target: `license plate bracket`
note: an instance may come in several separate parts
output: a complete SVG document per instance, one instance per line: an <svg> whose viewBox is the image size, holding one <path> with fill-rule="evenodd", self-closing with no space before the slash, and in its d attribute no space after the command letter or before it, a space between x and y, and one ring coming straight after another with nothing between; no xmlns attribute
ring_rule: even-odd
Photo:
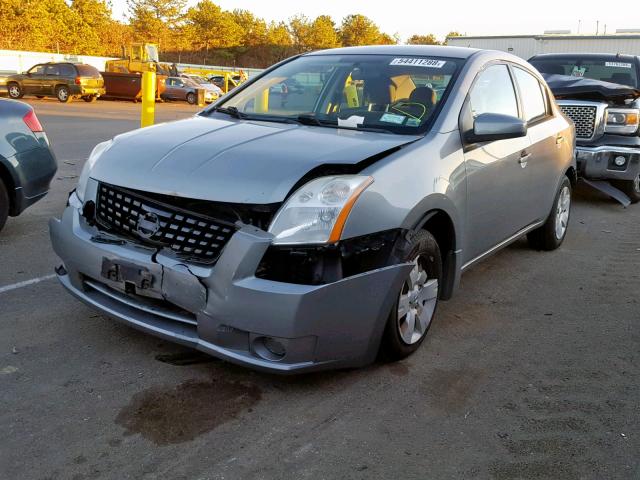
<svg viewBox="0 0 640 480"><path fill-rule="evenodd" d="M127 293L135 293L136 289L143 290L152 288L154 278L150 271L145 267L122 261L116 261L103 257L101 275L105 278L113 282L123 283Z"/></svg>

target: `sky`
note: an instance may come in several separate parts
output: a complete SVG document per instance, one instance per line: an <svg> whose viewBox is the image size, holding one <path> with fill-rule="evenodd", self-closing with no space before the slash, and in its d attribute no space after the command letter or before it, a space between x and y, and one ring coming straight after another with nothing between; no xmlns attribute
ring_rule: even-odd
<svg viewBox="0 0 640 480"><path fill-rule="evenodd" d="M490 35L541 34L546 30L569 30L573 33L578 33L578 22L581 34L596 34L596 21L600 21L599 34L603 33L606 24L606 33L615 33L616 29L640 28L640 8L618 8L602 9L602 2L597 3L593 0L572 1L566 0L538 0L534 2L482 0L468 1L464 0L448 1L406 0L391 2L379 0L361 1L323 0L213 0L224 9L229 10L238 8L249 10L268 21L283 21L296 14L303 14L311 18L324 14L331 15L338 24L345 15L356 13L364 14L380 26L383 31L392 35L398 33L403 41L413 34L434 33L439 39L454 30L467 35ZM126 0L112 0L114 17L121 19L127 11ZM197 0L189 0L189 5L197 4Z"/></svg>

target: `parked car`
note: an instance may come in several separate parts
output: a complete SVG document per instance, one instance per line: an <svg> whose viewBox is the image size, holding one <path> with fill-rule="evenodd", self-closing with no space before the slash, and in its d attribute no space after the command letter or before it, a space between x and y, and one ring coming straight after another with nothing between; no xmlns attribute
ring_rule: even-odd
<svg viewBox="0 0 640 480"><path fill-rule="evenodd" d="M180 77L189 79L198 84L200 88L204 88L204 89L213 93L214 95L209 96L213 101L223 95L223 90L216 85L205 78L192 74L181 74Z"/></svg>
<svg viewBox="0 0 640 480"><path fill-rule="evenodd" d="M573 126L557 107L542 77L527 62L506 53L449 47L389 46L348 48L309 53L276 65L192 118L124 134L94 147L61 219L50 220L53 248L63 262L57 269L58 279L73 295L106 314L142 330L249 367L282 373L365 365L380 353L397 360L417 350L429 330L439 300L450 299L464 270L526 234L533 249L551 250L560 246L566 236L575 171ZM270 85L305 73L325 81L296 108L268 101ZM425 83L436 79L446 88L440 99Z"/></svg>
<svg viewBox="0 0 640 480"><path fill-rule="evenodd" d="M640 57L627 55L574 53L576 54L544 54L531 57L530 62L544 74L564 113L576 123L577 148L576 153L579 175L588 180L590 184L617 198L625 204L640 202L640 131L639 127L640 109ZM608 181L622 192L622 196L603 181Z"/></svg>
<svg viewBox="0 0 640 480"><path fill-rule="evenodd" d="M13 75L7 78L8 96L13 99L19 99L26 95L34 95L39 98L50 97L55 97L61 102L66 103L75 97L81 98L87 102L92 102L105 93L104 82L100 72L93 66L84 64L63 62L65 63L50 63L38 64L29 69L26 73Z"/></svg>
<svg viewBox="0 0 640 480"><path fill-rule="evenodd" d="M25 103L6 99L0 99L0 231L4 226L8 216L18 216L28 207L44 197L48 191L50 183L57 169L57 164L46 135L33 109Z"/></svg>
<svg viewBox="0 0 640 480"><path fill-rule="evenodd" d="M198 99L198 89L203 88L205 91L205 102L210 103L216 100L219 96L218 92L210 88L207 88L199 84L190 78L178 77L169 77L166 81L166 88L161 98L165 100L181 100L193 105L197 103Z"/></svg>

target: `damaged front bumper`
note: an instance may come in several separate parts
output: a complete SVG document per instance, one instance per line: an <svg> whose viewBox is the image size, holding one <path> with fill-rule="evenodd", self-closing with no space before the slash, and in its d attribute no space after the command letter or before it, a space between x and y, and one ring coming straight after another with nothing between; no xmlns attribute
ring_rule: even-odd
<svg viewBox="0 0 640 480"><path fill-rule="evenodd" d="M79 201L73 199L60 220L51 218L50 229L53 248L64 264L57 269L59 280L74 296L112 317L151 334L194 348L231 362L266 371L288 373L334 368L362 366L374 361L387 318L402 284L413 264L399 264L366 272L323 285L301 285L256 278L255 272L271 241L271 235L254 227L244 226L235 233L214 266L190 265L156 249L102 235L81 216Z"/></svg>
<svg viewBox="0 0 640 480"><path fill-rule="evenodd" d="M634 180L640 172L640 139L636 137L625 137L610 135L606 135L596 144L591 145L577 144L576 149L576 159L579 175L587 179L602 180ZM615 162L618 158L621 165ZM618 145L623 140L624 144Z"/></svg>

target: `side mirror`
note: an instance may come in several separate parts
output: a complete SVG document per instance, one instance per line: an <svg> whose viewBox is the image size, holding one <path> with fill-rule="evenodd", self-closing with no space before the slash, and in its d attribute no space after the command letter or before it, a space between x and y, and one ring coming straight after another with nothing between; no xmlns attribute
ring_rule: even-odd
<svg viewBox="0 0 640 480"><path fill-rule="evenodd" d="M527 128L524 121L514 116L492 113L484 113L477 116L474 121L473 130L467 133L466 140L471 143L477 143L522 137L527 134Z"/></svg>

